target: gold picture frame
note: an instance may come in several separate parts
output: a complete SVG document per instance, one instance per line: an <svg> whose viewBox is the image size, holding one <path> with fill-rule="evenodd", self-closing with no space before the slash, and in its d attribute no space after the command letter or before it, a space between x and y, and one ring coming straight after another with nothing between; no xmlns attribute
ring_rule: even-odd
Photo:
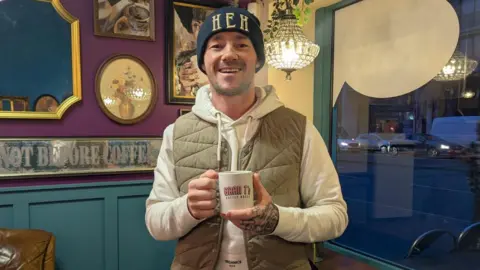
<svg viewBox="0 0 480 270"><path fill-rule="evenodd" d="M45 111L41 112L33 110L23 110L17 111L14 109L10 108L10 110L0 110L0 119L61 119L66 111L76 103L82 100L81 62L80 43L80 28L79 19L75 17L66 10L61 3L60 0L44 0L40 1L32 1L35 3L46 4L50 4L56 13L65 21L69 24L70 32L68 44L70 44L71 66L71 77L65 80L71 80L71 90L69 87L69 96L62 100L55 111ZM31 100L31 98L23 97L13 97L14 100L21 99ZM37 46L33 42L31 46Z"/></svg>
<svg viewBox="0 0 480 270"><path fill-rule="evenodd" d="M118 123L128 125L137 123L149 116L156 104L158 96L158 92L157 85L152 72L142 60L134 56L126 54L117 54L107 59L100 67L96 75L96 98L100 107L107 117Z"/></svg>
<svg viewBox="0 0 480 270"><path fill-rule="evenodd" d="M154 0L94 0L94 34L98 36L136 40L155 41L155 9Z"/></svg>

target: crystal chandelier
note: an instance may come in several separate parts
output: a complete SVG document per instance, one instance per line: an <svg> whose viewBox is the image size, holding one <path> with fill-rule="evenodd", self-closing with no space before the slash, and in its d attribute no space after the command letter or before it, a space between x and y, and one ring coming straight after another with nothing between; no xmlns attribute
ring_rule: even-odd
<svg viewBox="0 0 480 270"><path fill-rule="evenodd" d="M453 55L448 62L442 69L434 78L435 81L453 81L465 79L469 75L477 68L478 62L474 60L468 58L461 52L456 49Z"/></svg>
<svg viewBox="0 0 480 270"><path fill-rule="evenodd" d="M286 79L291 81L291 74L293 71L301 69L311 64L318 55L320 47L307 39L297 22L296 16L291 13L293 9L290 0L286 0L286 7L285 12L279 19L279 24L278 29L272 39L271 39L265 43L265 53L267 63L275 68L286 72Z"/></svg>
<svg viewBox="0 0 480 270"><path fill-rule="evenodd" d="M474 97L475 97L476 93L470 89L466 89L468 90L462 91L461 96L466 99L470 99Z"/></svg>

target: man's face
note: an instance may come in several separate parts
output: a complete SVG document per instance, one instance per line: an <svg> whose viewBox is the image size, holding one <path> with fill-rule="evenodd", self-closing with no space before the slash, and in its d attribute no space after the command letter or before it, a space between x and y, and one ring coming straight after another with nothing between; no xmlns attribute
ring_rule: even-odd
<svg viewBox="0 0 480 270"><path fill-rule="evenodd" d="M249 90L253 82L257 61L257 56L253 45L248 37L238 32L221 32L212 36L207 43L204 58L203 70L205 70L211 86L215 89L217 93L224 95L231 96L239 95Z"/></svg>

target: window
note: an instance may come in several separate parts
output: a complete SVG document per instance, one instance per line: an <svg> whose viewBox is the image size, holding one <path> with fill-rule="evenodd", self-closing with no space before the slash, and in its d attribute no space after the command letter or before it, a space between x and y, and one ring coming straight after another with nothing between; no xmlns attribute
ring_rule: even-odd
<svg viewBox="0 0 480 270"><path fill-rule="evenodd" d="M447 252L455 247L452 239L466 241L459 237L466 228L480 222L480 174L474 161L478 151L474 148L480 140L480 67L477 63L475 70L460 79L448 81L431 80L422 86L399 96L380 98L361 93L347 84L343 85L334 106L333 112L337 120L332 123L332 138L336 138L333 149L336 167L339 174L343 192L349 208L350 223L345 233L334 241L338 244L402 265L418 269L479 269L480 257L477 253L470 256L467 249L460 252L461 256ZM460 24L460 36L457 48L465 57L476 62L480 61L480 0L456 0L449 1L457 13ZM407 256L412 245L420 236L434 230L446 231L430 247L417 254ZM480 237L468 242L461 242L471 248L480 248ZM347 140L359 143L360 147L340 147L340 143ZM376 80L373 76L364 79Z"/></svg>

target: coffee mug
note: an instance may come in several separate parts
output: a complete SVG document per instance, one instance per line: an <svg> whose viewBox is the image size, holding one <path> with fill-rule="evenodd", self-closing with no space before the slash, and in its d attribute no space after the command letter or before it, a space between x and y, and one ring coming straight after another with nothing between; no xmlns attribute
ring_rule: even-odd
<svg viewBox="0 0 480 270"><path fill-rule="evenodd" d="M255 206L254 205L253 173L250 171L228 171L226 172L219 172L218 176L220 199L220 212L224 214L231 210L236 210L248 208Z"/></svg>

